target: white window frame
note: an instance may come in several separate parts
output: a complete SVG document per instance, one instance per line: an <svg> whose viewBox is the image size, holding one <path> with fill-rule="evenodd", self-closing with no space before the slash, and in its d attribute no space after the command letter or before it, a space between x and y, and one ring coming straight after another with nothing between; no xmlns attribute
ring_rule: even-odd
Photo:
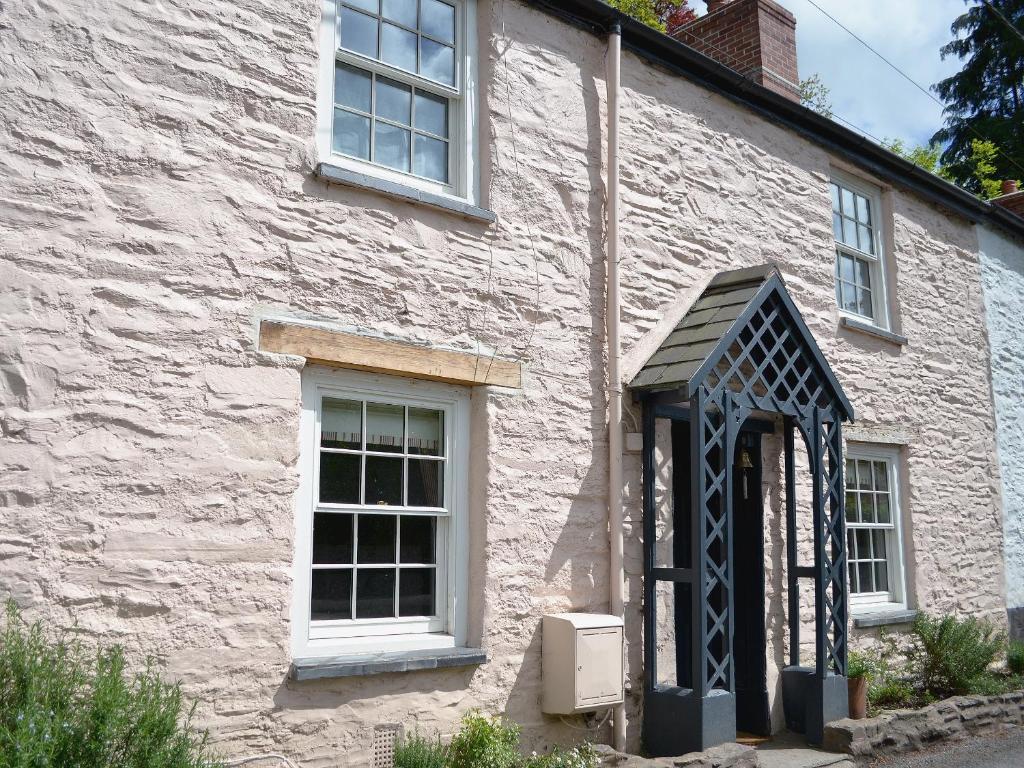
<svg viewBox="0 0 1024 768"><path fill-rule="evenodd" d="M292 655L295 659L359 653L451 648L465 646L468 575L468 540L469 392L462 387L352 371L342 371L310 365L302 373L302 408L300 418L299 490L297 497L291 624ZM431 510L430 514L447 519L447 534L439 543L437 555L438 586L436 596L438 616L432 620L397 618L353 620L311 621L310 600L314 512L323 509L383 513L378 505L318 503L319 461L319 415L324 397L376 401L392 404L438 409L444 411L446 444L445 489L446 514ZM415 513L414 508L402 507L401 514Z"/></svg>
<svg viewBox="0 0 1024 768"><path fill-rule="evenodd" d="M455 88L445 85L353 52L341 50L338 38L338 7L342 0L322 0L322 12L319 33L319 59L316 144L319 162L374 177L384 181L446 197L454 201L479 205L478 70L476 0L443 0L456 7L455 61L456 75ZM334 77L336 62L342 62L439 95L449 98L449 183L445 184L363 160L333 152Z"/></svg>
<svg viewBox="0 0 1024 768"><path fill-rule="evenodd" d="M833 232L834 250L867 261L869 265L870 278L872 282L872 310L874 317L869 317L843 309L839 304L838 297L836 303L839 314L862 323L867 323L886 331L890 330L890 324L886 270L886 263L884 225L882 218L882 195L880 189L847 174L833 170L829 182L848 189L866 198L870 204L875 256L835 239L832 223L831 194L829 194L830 206L830 228ZM838 267L838 253L834 253L833 272ZM836 286L838 289L838 277L836 277Z"/></svg>
<svg viewBox="0 0 1024 768"><path fill-rule="evenodd" d="M902 518L900 472L900 451L894 447L868 444L848 444L845 459L885 462L888 474L891 524L852 524L846 521L846 530L867 529L871 530L882 529L892 531L892 535L887 537L887 568L890 588L888 592L862 593L855 594L849 590L851 614L859 616L905 610L908 604L907 599L905 554ZM850 573L849 552L848 556L847 569ZM850 482L844 475L844 482ZM848 576L848 590L851 582Z"/></svg>

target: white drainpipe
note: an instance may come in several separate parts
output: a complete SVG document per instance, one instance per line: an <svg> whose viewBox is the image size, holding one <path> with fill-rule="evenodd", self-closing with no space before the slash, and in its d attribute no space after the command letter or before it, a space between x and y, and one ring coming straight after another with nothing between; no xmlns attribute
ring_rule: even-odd
<svg viewBox="0 0 1024 768"><path fill-rule="evenodd" d="M623 514L622 493L622 389L620 367L620 336L619 319L620 309L618 265L619 257L619 104L621 53L621 25L616 21L610 30L607 60L607 105L608 115L606 233L606 327L607 341L609 484L608 492L610 552L610 609L612 614L624 618ZM613 747L624 752L626 737L625 706L619 704L614 710L613 729Z"/></svg>

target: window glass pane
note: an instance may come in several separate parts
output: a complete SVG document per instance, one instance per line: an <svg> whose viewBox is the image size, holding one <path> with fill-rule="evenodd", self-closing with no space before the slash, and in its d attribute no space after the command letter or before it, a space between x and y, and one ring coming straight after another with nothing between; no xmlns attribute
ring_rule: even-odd
<svg viewBox="0 0 1024 768"><path fill-rule="evenodd" d="M312 563L317 564L349 564L353 562L353 538L354 516L350 514L316 513L314 517Z"/></svg>
<svg viewBox="0 0 1024 768"><path fill-rule="evenodd" d="M858 303L857 313L869 318L873 318L874 314L873 309L871 290L857 289L857 305Z"/></svg>
<svg viewBox="0 0 1024 768"><path fill-rule="evenodd" d="M321 413L321 447L340 449L350 449L359 450L361 446L361 434L362 404L358 401L328 399L324 398Z"/></svg>
<svg viewBox="0 0 1024 768"><path fill-rule="evenodd" d="M888 476L888 466L885 462L878 461L872 462L874 478L874 486L877 491L886 491L889 489Z"/></svg>
<svg viewBox="0 0 1024 768"><path fill-rule="evenodd" d="M437 456L442 455L443 447L443 411L410 407L408 415L409 427L409 441L408 450L410 454Z"/></svg>
<svg viewBox="0 0 1024 768"><path fill-rule="evenodd" d="M403 459L395 458L376 456L366 456L365 501L366 505L397 506L402 506L402 479Z"/></svg>
<svg viewBox="0 0 1024 768"><path fill-rule="evenodd" d="M386 18L393 20L405 26L415 29L417 25L417 0L383 0L382 5L382 15Z"/></svg>
<svg viewBox="0 0 1024 768"><path fill-rule="evenodd" d="M854 260L851 256L844 254L839 254L840 274L840 279L849 282L853 282L855 277Z"/></svg>
<svg viewBox="0 0 1024 768"><path fill-rule="evenodd" d="M374 158L376 162L389 167L408 172L410 168L410 131L382 123L376 123Z"/></svg>
<svg viewBox="0 0 1024 768"><path fill-rule="evenodd" d="M865 593L877 591L874 588L872 574L872 563L868 562L862 562L857 565L859 587L858 591Z"/></svg>
<svg viewBox="0 0 1024 768"><path fill-rule="evenodd" d="M415 108L415 128L448 138L448 100L417 90Z"/></svg>
<svg viewBox="0 0 1024 768"><path fill-rule="evenodd" d="M886 543L886 531L876 529L871 531L873 540L873 557L876 559L886 559L888 555Z"/></svg>
<svg viewBox="0 0 1024 768"><path fill-rule="evenodd" d="M421 60L420 73L425 77L454 86L454 49L425 38L421 38Z"/></svg>
<svg viewBox="0 0 1024 768"><path fill-rule="evenodd" d="M444 183L448 183L448 142L418 134L415 137L414 173L418 175Z"/></svg>
<svg viewBox="0 0 1024 768"><path fill-rule="evenodd" d="M876 512L874 504L874 495L869 493L859 494L861 522L866 523L873 523L877 522L876 516Z"/></svg>
<svg viewBox="0 0 1024 768"><path fill-rule="evenodd" d="M404 452L404 407L399 405L393 405L369 402L366 407L367 429L366 450L371 451L399 453Z"/></svg>
<svg viewBox="0 0 1024 768"><path fill-rule="evenodd" d="M842 211L845 217L855 217L855 209L854 196L853 192L845 188L841 188L842 206Z"/></svg>
<svg viewBox="0 0 1024 768"><path fill-rule="evenodd" d="M854 221L845 217L843 220L843 242L848 245L856 248L858 247L857 236L857 227Z"/></svg>
<svg viewBox="0 0 1024 768"><path fill-rule="evenodd" d="M887 562L884 561L874 562L875 590L881 592L885 592L889 591L887 568Z"/></svg>
<svg viewBox="0 0 1024 768"><path fill-rule="evenodd" d="M837 213L833 213L833 224L834 236L837 242L842 242L842 217Z"/></svg>
<svg viewBox="0 0 1024 768"><path fill-rule="evenodd" d="M878 494L876 499L877 507L877 522L882 523L891 523L890 507L888 494Z"/></svg>
<svg viewBox="0 0 1024 768"><path fill-rule="evenodd" d="M844 477L846 488L855 488L857 483L856 476L856 465L854 459L847 458L845 462L845 473Z"/></svg>
<svg viewBox="0 0 1024 768"><path fill-rule="evenodd" d="M438 0L421 0L421 28L423 32L437 39L454 45L455 23L455 8Z"/></svg>
<svg viewBox="0 0 1024 768"><path fill-rule="evenodd" d="M384 23L381 38L381 60L387 63L411 72L416 72L416 48L417 36L413 33L390 24Z"/></svg>
<svg viewBox="0 0 1024 768"><path fill-rule="evenodd" d="M852 522L857 522L857 507L856 494L848 491L845 498L845 512L847 521Z"/></svg>
<svg viewBox="0 0 1024 768"><path fill-rule="evenodd" d="M360 455L327 453L321 452L320 457L319 490L319 500L323 503L359 504Z"/></svg>
<svg viewBox="0 0 1024 768"><path fill-rule="evenodd" d="M395 613L394 597L396 573L394 569L361 569L357 572L356 583L356 606L355 615L357 619L393 617Z"/></svg>
<svg viewBox="0 0 1024 768"><path fill-rule="evenodd" d="M378 4L379 0L344 0L345 4L360 8L374 14L378 13Z"/></svg>
<svg viewBox="0 0 1024 768"><path fill-rule="evenodd" d="M859 222L870 225L871 221L870 212L870 206L867 198L857 195L856 200L857 209L856 212L856 217Z"/></svg>
<svg viewBox="0 0 1024 768"><path fill-rule="evenodd" d="M855 594L861 591L859 587L858 570L855 564L852 563L848 571L850 584L850 590L851 594Z"/></svg>
<svg viewBox="0 0 1024 768"><path fill-rule="evenodd" d="M866 260L857 258L859 259L855 259L856 269L856 278L855 282L859 285L865 288L870 289L872 286L870 271L870 264Z"/></svg>
<svg viewBox="0 0 1024 768"><path fill-rule="evenodd" d="M435 460L409 458L408 463L408 506L421 507L443 507L443 462Z"/></svg>
<svg viewBox="0 0 1024 768"><path fill-rule="evenodd" d="M840 284L841 294L840 307L846 311L853 312L857 312L857 301L856 290L852 283L843 282Z"/></svg>
<svg viewBox="0 0 1024 768"><path fill-rule="evenodd" d="M834 212L840 212L840 198L839 187L834 183L830 183L830 189L832 204L832 208Z"/></svg>
<svg viewBox="0 0 1024 768"><path fill-rule="evenodd" d="M401 521L400 550L400 562L418 564L435 564L436 527L437 521L434 516L403 515Z"/></svg>
<svg viewBox="0 0 1024 768"><path fill-rule="evenodd" d="M357 11L343 6L339 18L339 34L341 47L371 58L377 58L377 34L378 20Z"/></svg>
<svg viewBox="0 0 1024 768"><path fill-rule="evenodd" d="M362 514L358 516L358 543L357 560L358 564L377 563L386 563L391 564L396 562L396 547L398 518L394 515L384 515Z"/></svg>
<svg viewBox="0 0 1024 768"><path fill-rule="evenodd" d="M334 100L336 104L351 107L369 113L371 109L371 92L372 78L370 73L344 64L336 63L335 70L334 93Z"/></svg>
<svg viewBox="0 0 1024 768"><path fill-rule="evenodd" d="M847 544L847 554L848 560L857 560L854 531L848 529L847 534L848 539Z"/></svg>
<svg viewBox="0 0 1024 768"><path fill-rule="evenodd" d="M866 529L858 529L854 531L857 550L857 555L858 559L871 559L871 531Z"/></svg>
<svg viewBox="0 0 1024 768"><path fill-rule="evenodd" d="M858 247L863 251L867 253L874 254L875 250L871 230L867 227L863 225L858 225Z"/></svg>
<svg viewBox="0 0 1024 768"><path fill-rule="evenodd" d="M310 608L312 620L351 620L351 604L352 570L313 570L311 581L311 595Z"/></svg>
<svg viewBox="0 0 1024 768"><path fill-rule="evenodd" d="M399 576L399 616L431 616L435 615L434 598L436 577L434 568L401 569Z"/></svg>
<svg viewBox="0 0 1024 768"><path fill-rule="evenodd" d="M864 460L857 460L857 473L858 477L857 488L861 490L872 490L871 462Z"/></svg>
<svg viewBox="0 0 1024 768"><path fill-rule="evenodd" d="M410 87L386 78L378 77L377 84L376 116L395 121L407 125L411 124L412 89Z"/></svg>
<svg viewBox="0 0 1024 768"><path fill-rule="evenodd" d="M370 119L340 109L336 109L334 118L332 151L339 153L366 160L370 157Z"/></svg>

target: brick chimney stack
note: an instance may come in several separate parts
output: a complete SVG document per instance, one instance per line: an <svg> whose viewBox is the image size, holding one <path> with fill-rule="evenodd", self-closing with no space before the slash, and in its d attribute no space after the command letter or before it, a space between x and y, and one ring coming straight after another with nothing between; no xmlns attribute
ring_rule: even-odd
<svg viewBox="0 0 1024 768"><path fill-rule="evenodd" d="M991 200L993 204L999 205L1024 218L1024 191L1018 191L1017 182L1012 180L1004 180L1001 187L1002 195Z"/></svg>
<svg viewBox="0 0 1024 768"><path fill-rule="evenodd" d="M759 84L794 101L800 102L795 26L797 20L789 11L771 0L707 0L707 14L671 32L673 37L691 47Z"/></svg>

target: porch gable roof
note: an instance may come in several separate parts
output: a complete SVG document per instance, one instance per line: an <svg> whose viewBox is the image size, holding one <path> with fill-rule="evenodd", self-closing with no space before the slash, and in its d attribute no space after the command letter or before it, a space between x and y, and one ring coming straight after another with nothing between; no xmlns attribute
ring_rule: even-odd
<svg viewBox="0 0 1024 768"><path fill-rule="evenodd" d="M777 268L770 264L756 266L718 273L629 385L634 392L680 390L682 399L688 399L712 375L720 375L716 368L755 315L771 296L778 302L778 312L794 342L808 357L815 379L821 382L829 397L847 420L853 420L854 410L794 303Z"/></svg>

